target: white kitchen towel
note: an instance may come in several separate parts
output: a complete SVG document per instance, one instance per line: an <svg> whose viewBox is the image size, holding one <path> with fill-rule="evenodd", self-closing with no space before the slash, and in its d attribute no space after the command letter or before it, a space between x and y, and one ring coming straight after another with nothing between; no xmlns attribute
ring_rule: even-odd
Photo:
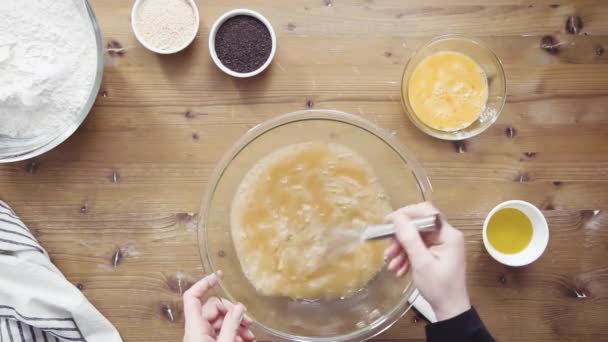
<svg viewBox="0 0 608 342"><path fill-rule="evenodd" d="M108 320L95 309L75 286L73 286L51 262L46 252L11 208L4 202L0 200L0 342L72 342L76 341L91 342L121 342L122 340L118 332Z"/></svg>

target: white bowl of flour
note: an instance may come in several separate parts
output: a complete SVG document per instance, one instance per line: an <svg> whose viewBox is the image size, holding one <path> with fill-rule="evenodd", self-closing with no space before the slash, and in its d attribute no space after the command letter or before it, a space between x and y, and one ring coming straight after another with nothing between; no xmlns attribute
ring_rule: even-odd
<svg viewBox="0 0 608 342"><path fill-rule="evenodd" d="M87 116L99 91L103 70L103 52L100 32L94 15L86 0L38 0L34 1L12 0L1 0L0 11L3 17L0 21L0 74L2 78L0 85L0 162L9 162L27 159L42 154L63 142L77 129Z"/></svg>

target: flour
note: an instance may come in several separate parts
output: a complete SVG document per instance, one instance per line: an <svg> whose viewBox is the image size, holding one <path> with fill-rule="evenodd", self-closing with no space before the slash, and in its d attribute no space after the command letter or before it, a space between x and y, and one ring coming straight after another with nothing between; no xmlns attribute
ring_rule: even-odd
<svg viewBox="0 0 608 342"><path fill-rule="evenodd" d="M182 47L188 43L193 37L197 29L195 11L187 0L144 0L139 6L136 14L135 23L137 30L144 42L154 48L164 51L173 51Z"/></svg>
<svg viewBox="0 0 608 342"><path fill-rule="evenodd" d="M65 126L77 124L77 116L89 97L96 74L97 60L95 35L85 7L83 0L0 0L0 92L0 137L19 138L34 138L46 135L56 135L64 130Z"/></svg>

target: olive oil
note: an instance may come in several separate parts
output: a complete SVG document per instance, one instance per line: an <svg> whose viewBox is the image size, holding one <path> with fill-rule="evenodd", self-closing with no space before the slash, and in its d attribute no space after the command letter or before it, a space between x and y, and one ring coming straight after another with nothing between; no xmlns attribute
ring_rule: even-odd
<svg viewBox="0 0 608 342"><path fill-rule="evenodd" d="M493 247L498 251L505 254L515 254L525 249L532 240L533 230L532 224L527 215L517 209L511 208L506 208L498 211L491 217L486 231L488 240Z"/></svg>

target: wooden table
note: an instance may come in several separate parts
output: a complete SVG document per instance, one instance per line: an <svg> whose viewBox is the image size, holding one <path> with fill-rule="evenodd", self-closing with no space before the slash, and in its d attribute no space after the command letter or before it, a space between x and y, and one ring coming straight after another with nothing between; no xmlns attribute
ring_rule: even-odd
<svg viewBox="0 0 608 342"><path fill-rule="evenodd" d="M326 0L292 1L255 0L240 4L260 11L272 21L278 36L278 50L271 68L255 79L239 80L225 76L211 61L207 48L208 28L221 13L240 5L217 0L197 1L201 10L201 29L193 47L175 56L159 56L145 50L135 41L129 22L132 0L92 0L105 40L114 49L107 52L103 84L94 109L78 132L58 148L33 160L0 166L0 197L10 203L32 229L65 275L114 323L126 341L180 341L183 332L181 292L203 273L196 240L197 213L208 176L221 156L247 129L278 114L308 108L333 108L360 115L389 130L414 152L432 180L435 202L467 237L468 277L471 298L492 333L501 341L607 340L608 302L608 203L608 52L608 7L604 1L428 0ZM400 82L403 66L414 49L434 36L450 33L475 36L487 43L502 59L508 77L508 100L500 119L481 136L457 143L436 140L418 131L405 115L400 102ZM549 221L551 238L546 253L534 265L516 269L501 266L484 251L480 230L485 216L494 205L508 199L526 199L543 209ZM424 321L412 311L377 340L424 340ZM568 16L581 17L583 27L565 27ZM540 47L543 36L552 36L554 46Z"/></svg>

